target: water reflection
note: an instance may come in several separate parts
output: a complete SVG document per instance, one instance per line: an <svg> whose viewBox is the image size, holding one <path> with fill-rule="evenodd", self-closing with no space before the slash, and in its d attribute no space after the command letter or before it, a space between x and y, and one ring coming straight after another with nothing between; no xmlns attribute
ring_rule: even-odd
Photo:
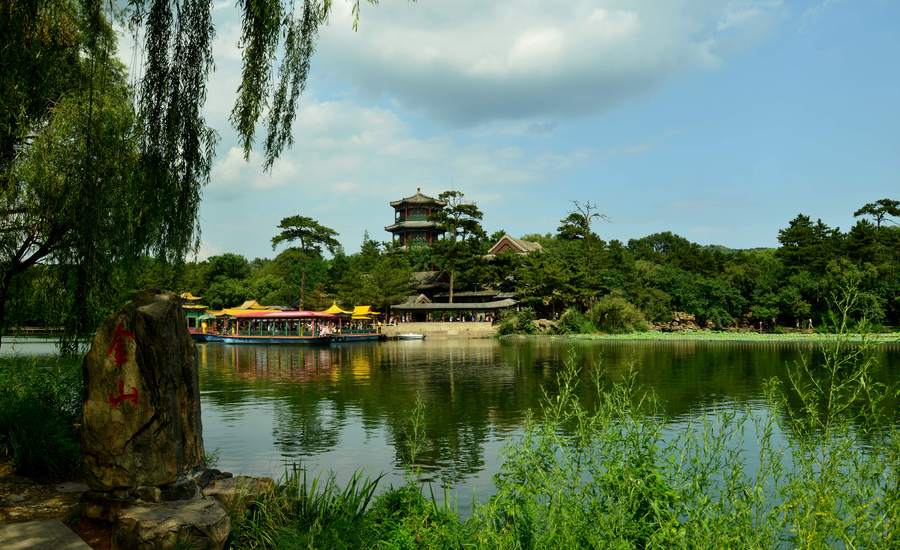
<svg viewBox="0 0 900 550"><path fill-rule="evenodd" d="M549 340L499 342L491 340L362 343L322 347L197 345L203 396L204 433L208 449L220 448L223 468L242 472L278 475L286 462L304 461L316 468L335 470L343 479L360 467L373 476L383 472L398 482L402 476L401 445L418 394L425 404L427 445L418 460L427 476L481 498L497 468L498 453L504 441L521 427L526 411L537 407L544 392L556 393L555 374L570 352L581 365L585 382L597 368L615 380L634 368L639 382L655 389L675 427L723 408L746 407L757 411L761 406L764 380L784 376L786 363L801 359L801 353L816 354L816 347L800 344L717 342L656 342L588 341L572 344ZM878 377L896 376L900 350L886 347L882 352Z"/></svg>

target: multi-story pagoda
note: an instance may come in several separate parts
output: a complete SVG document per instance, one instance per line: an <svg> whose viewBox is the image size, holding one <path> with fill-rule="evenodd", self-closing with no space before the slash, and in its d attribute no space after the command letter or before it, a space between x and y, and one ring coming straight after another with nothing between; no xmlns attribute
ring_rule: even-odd
<svg viewBox="0 0 900 550"><path fill-rule="evenodd" d="M417 192L413 196L390 202L390 206L395 209L395 221L392 225L386 226L385 230L393 234L394 241L405 247L412 245L425 245L429 246L445 231L439 225L430 219L432 214L442 209L446 204L445 202L422 194L421 189L417 187Z"/></svg>

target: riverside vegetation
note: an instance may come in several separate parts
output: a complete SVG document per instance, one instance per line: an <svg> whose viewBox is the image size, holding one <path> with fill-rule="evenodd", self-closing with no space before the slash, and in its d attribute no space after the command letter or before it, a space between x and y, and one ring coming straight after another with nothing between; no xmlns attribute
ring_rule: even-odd
<svg viewBox="0 0 900 550"><path fill-rule="evenodd" d="M900 541L900 436L893 411L885 410L885 400L898 395L897 389L873 381L875 342L862 330L861 341L850 342L851 329L859 331L850 316L859 294L852 289L837 305L836 334L816 361L812 356L787 366L788 384L767 383L768 413L752 412L749 408L723 411L674 428L653 393L635 382L634 372L615 381L594 370L591 392L577 391L583 379L572 357L558 374L558 395L545 395L542 406L526 419L521 433L504 448L502 465L495 477L495 495L484 503L475 503L470 518L458 515L451 494L436 498L430 486L418 485L416 463L429 438L422 402L418 404L399 443L401 457L409 469L409 482L376 495L381 478L368 479L360 472L342 487L328 474L310 481L303 470L295 467L274 490L232 510L235 548L463 548L519 548L806 547L895 547ZM0 448L22 474L63 478L77 469L79 450L73 423L81 397L80 362L63 359L6 359L0 367ZM740 441L749 437L758 442L752 456L741 450Z"/></svg>
<svg viewBox="0 0 900 550"><path fill-rule="evenodd" d="M506 445L500 470L495 476L496 494L485 503L475 503L471 517L461 519L447 494L440 503L431 490L417 485L415 462L427 430L421 404L411 417L401 453L410 471L408 484L374 497L379 480L356 475L341 489L331 476L308 483L302 470L292 470L277 489L243 508L233 517L238 548L546 548L859 547L886 548L900 545L900 433L891 412L884 411L884 400L898 391L872 381L875 342L864 333L858 342L850 342L851 312L860 296L854 292L837 304L837 334L824 349L820 364L809 357L787 367L788 384L770 381L766 392L769 414L752 413L749 409L724 411L673 430L654 394L636 384L633 373L616 382L594 375L590 403L576 394L580 376L572 357L558 375L559 394L545 397L542 407L526 420L522 436ZM744 438L755 439L758 451L751 457L739 445Z"/></svg>
<svg viewBox="0 0 900 550"><path fill-rule="evenodd" d="M726 410L674 429L654 394L636 383L634 373L613 381L595 370L590 393L577 391L583 379L572 357L558 374L558 395L545 395L542 406L527 418L521 433L504 448L502 465L495 477L496 494L484 503L475 503L470 517L460 517L449 494L438 500L430 487L417 484L417 459L427 442L428 427L420 401L400 442L402 459L409 469L409 482L376 495L381 478L368 479L360 472L342 487L328 474L310 481L303 470L295 467L274 490L232 511L235 548L376 548L522 548L805 547L895 547L900 541L900 437L894 411L884 409L885 400L898 395L897 389L875 382L872 377L877 344L851 318L860 294L850 287L847 296L837 303L835 334L816 361L812 356L787 366L787 384L771 380L767 386L768 415L746 409ZM79 363L73 360L11 359L0 364L0 449L23 474L64 477L77 469L79 451L74 426L81 389ZM750 455L739 444L748 437L757 443ZM859 341L850 342L851 330L863 333Z"/></svg>

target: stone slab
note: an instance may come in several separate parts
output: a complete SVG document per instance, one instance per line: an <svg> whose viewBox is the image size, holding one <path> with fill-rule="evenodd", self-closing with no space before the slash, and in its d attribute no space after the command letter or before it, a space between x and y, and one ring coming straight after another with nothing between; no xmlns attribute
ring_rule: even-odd
<svg viewBox="0 0 900 550"><path fill-rule="evenodd" d="M137 505L120 512L113 536L113 549L146 550L175 548L180 545L186 545L214 550L219 550L225 547L230 531L230 519L228 513L217 500L210 498Z"/></svg>
<svg viewBox="0 0 900 550"><path fill-rule="evenodd" d="M56 550L90 550L89 546L75 533L59 520L38 520L25 522L0 525L0 548L7 550L41 549Z"/></svg>
<svg viewBox="0 0 900 550"><path fill-rule="evenodd" d="M228 510L236 510L268 493L275 492L276 485L273 479L266 477L234 476L236 477L222 479L215 481L203 490L203 496L215 498Z"/></svg>

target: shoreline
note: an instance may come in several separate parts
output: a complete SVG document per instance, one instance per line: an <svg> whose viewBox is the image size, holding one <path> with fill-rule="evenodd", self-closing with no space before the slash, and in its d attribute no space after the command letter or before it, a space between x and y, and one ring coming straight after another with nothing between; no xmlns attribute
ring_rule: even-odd
<svg viewBox="0 0 900 550"><path fill-rule="evenodd" d="M637 332L618 334L598 334L544 335L540 334L526 335L515 334L500 336L500 340L509 339L553 339L577 341L689 341L730 342L794 342L827 343L835 340L838 334L830 333L781 333L734 332L705 330L689 332L667 332L657 331ZM865 335L872 342L900 344L900 333L876 333ZM862 341L864 336L860 334L848 334L844 336L846 340L856 342Z"/></svg>

